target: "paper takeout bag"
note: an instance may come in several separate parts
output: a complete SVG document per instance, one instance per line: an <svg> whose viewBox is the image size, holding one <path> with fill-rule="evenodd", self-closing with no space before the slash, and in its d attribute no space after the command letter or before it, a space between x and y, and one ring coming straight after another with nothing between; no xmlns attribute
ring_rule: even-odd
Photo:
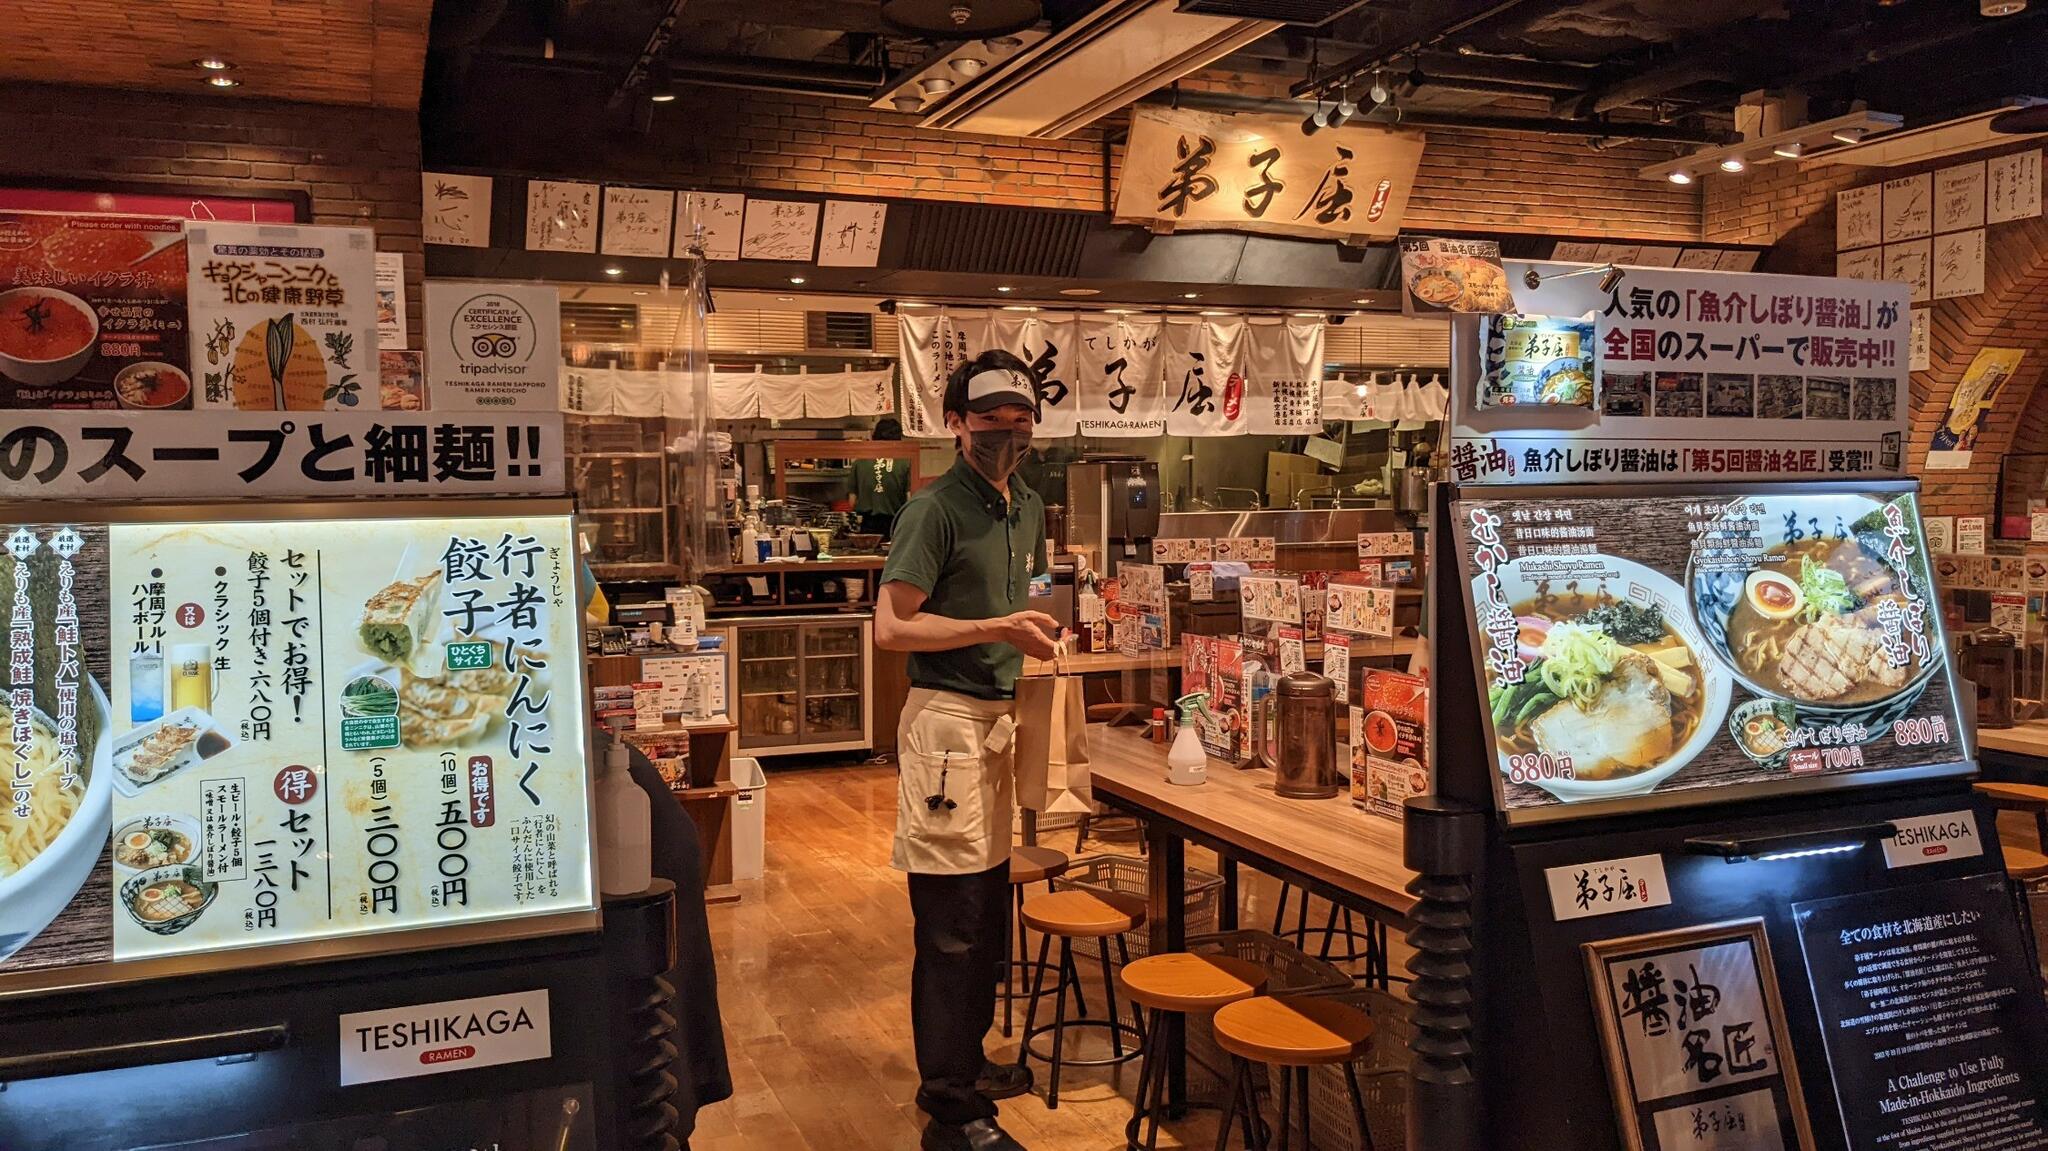
<svg viewBox="0 0 2048 1151"><path fill-rule="evenodd" d="M1015 763L1018 803L1026 809L1043 813L1090 813L1093 809L1088 738L1082 678L1055 674L1020 677L1016 686L1016 736Z"/></svg>

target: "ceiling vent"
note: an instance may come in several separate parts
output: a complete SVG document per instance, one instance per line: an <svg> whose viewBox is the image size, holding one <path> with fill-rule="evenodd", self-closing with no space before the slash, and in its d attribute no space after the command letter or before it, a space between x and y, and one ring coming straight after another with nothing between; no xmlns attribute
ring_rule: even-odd
<svg viewBox="0 0 2048 1151"><path fill-rule="evenodd" d="M1283 27L1277 19L1203 15L1180 11L1175 0L1110 0L1056 33L1000 61L968 82L930 93L921 127L992 135L1058 139ZM1304 0L1290 0L1272 7L1291 8ZM1246 4L1263 11L1267 4Z"/></svg>
<svg viewBox="0 0 2048 1151"><path fill-rule="evenodd" d="M1289 25L1307 27L1320 27L1338 18L1365 6L1366 0L1180 0L1178 11L1185 13L1244 19L1276 20Z"/></svg>

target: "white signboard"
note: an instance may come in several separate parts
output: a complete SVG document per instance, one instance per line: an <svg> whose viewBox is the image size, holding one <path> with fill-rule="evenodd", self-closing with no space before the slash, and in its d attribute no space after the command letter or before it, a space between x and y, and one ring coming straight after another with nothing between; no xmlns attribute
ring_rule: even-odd
<svg viewBox="0 0 2048 1151"><path fill-rule="evenodd" d="M745 204L740 253L742 259L797 261L810 261L813 257L819 217L819 205L811 202L750 199Z"/></svg>
<svg viewBox="0 0 2048 1151"><path fill-rule="evenodd" d="M1915 304L1927 303L1932 297L1932 244L1927 238L1884 246L1883 250L1884 259L1882 277L1886 281L1907 285L1910 290L1909 302Z"/></svg>
<svg viewBox="0 0 2048 1151"><path fill-rule="evenodd" d="M422 173L423 243L475 247L489 247L492 195L492 178L488 176L427 172Z"/></svg>
<svg viewBox="0 0 2048 1151"><path fill-rule="evenodd" d="M1954 551L1954 539L1955 519L1951 516L1931 516L1923 518L1923 529L1928 551L1936 555Z"/></svg>
<svg viewBox="0 0 2048 1151"><path fill-rule="evenodd" d="M1837 194L1836 249L1840 251L1876 246L1882 239L1880 219L1882 188L1878 185L1873 185L1842 191Z"/></svg>
<svg viewBox="0 0 2048 1151"><path fill-rule="evenodd" d="M816 260L821 267L858 267L871 268L877 266L888 206L882 203L859 201L827 200Z"/></svg>
<svg viewBox="0 0 2048 1151"><path fill-rule="evenodd" d="M1600 360L1600 396L1591 409L1560 405L1474 406L1483 356L1481 321L1475 317L1453 318L1450 478L1459 483L1571 483L1878 476L1899 474L1903 468L1911 317L1905 286L1832 278L1628 268L1608 292L1599 290L1597 277L1558 278L1556 265L1534 265L1545 276L1535 291L1523 285L1528 263L1508 263L1520 305L1535 315L1593 315Z"/></svg>
<svg viewBox="0 0 2048 1151"><path fill-rule="evenodd" d="M1985 555L1986 531L1986 518L1981 516L1956 517L1956 530L1955 553L1965 555Z"/></svg>
<svg viewBox="0 0 2048 1151"><path fill-rule="evenodd" d="M1357 536L1357 555L1361 559L1408 556L1416 553L1414 532L1391 532L1387 533L1362 533Z"/></svg>
<svg viewBox="0 0 2048 1151"><path fill-rule="evenodd" d="M1883 239L1886 244L1929 236L1932 232L1932 175L1924 173L1886 181L1883 185Z"/></svg>
<svg viewBox="0 0 2048 1151"><path fill-rule="evenodd" d="M379 351L404 350L409 344L406 302L404 258L400 252L377 252L375 258L375 282Z"/></svg>
<svg viewBox="0 0 2048 1151"><path fill-rule="evenodd" d="M680 258L692 256L692 243L701 238L704 259L732 261L739 258L746 196L735 193L683 192L676 199L677 214L674 230L674 256Z"/></svg>
<svg viewBox="0 0 2048 1151"><path fill-rule="evenodd" d="M339 1084L346 1086L551 1058L552 1052L548 990L540 990L347 1014L339 1016Z"/></svg>
<svg viewBox="0 0 2048 1151"><path fill-rule="evenodd" d="M724 715L728 711L725 655L721 652L642 658L642 674L644 678L661 684L661 711L682 715L686 721Z"/></svg>
<svg viewBox="0 0 2048 1151"><path fill-rule="evenodd" d="M1911 311L1909 335L1909 371L1931 371L1931 313L1929 309L1918 308Z"/></svg>
<svg viewBox="0 0 2048 1151"><path fill-rule="evenodd" d="M1213 541L1206 538L1154 538L1153 543L1153 562L1159 564L1181 564L1211 560L1214 548Z"/></svg>
<svg viewBox="0 0 2048 1151"><path fill-rule="evenodd" d="M1392 617L1396 595L1395 588L1332 583L1326 586L1326 608L1324 624L1326 629L1365 635L1387 637L1392 635Z"/></svg>
<svg viewBox="0 0 2048 1151"><path fill-rule="evenodd" d="M675 193L671 191L605 186L604 193L601 250L606 255L634 256L664 258L671 253L671 232L675 210Z"/></svg>
<svg viewBox="0 0 2048 1151"><path fill-rule="evenodd" d="M1292 577L1243 576L1239 579L1241 617L1245 620L1263 620L1298 625L1302 623L1302 589L1300 579Z"/></svg>
<svg viewBox="0 0 2048 1151"><path fill-rule="evenodd" d="M1672 899L1661 855L1648 855L1548 868L1545 873L1555 921L1559 922L1670 905Z"/></svg>
<svg viewBox="0 0 2048 1151"><path fill-rule="evenodd" d="M483 423L435 413L353 412L298 413L234 412L0 411L0 442L20 446L0 456L0 470L12 497L23 499L173 499L266 498L368 494L413 496L565 493L563 423L558 412L534 412Z"/></svg>
<svg viewBox="0 0 2048 1151"><path fill-rule="evenodd" d="M1934 229L1937 234L1983 227L1986 221L1986 165L1984 160L1939 170L1935 175Z"/></svg>
<svg viewBox="0 0 2048 1151"><path fill-rule="evenodd" d="M370 229L237 223L195 222L187 225L191 361L199 385L194 407L306 411L380 408L375 234Z"/></svg>
<svg viewBox="0 0 2048 1151"><path fill-rule="evenodd" d="M1892 819L1896 834L1882 843L1887 867L1893 869L1977 857L1984 853L1974 814L1966 809L1941 814Z"/></svg>
<svg viewBox="0 0 2048 1151"><path fill-rule="evenodd" d="M1836 257L1836 274L1839 278L1871 281L1883 279L1883 247L1874 247L1865 249L1839 252Z"/></svg>
<svg viewBox="0 0 2048 1151"><path fill-rule="evenodd" d="M1987 218L1989 223L1998 223L2040 216L2042 212L2041 185L2041 149L1992 158L1986 165L1989 184Z"/></svg>
<svg viewBox="0 0 2048 1151"><path fill-rule="evenodd" d="M528 183L525 247L529 250L595 253L599 226L598 185L578 182L533 180Z"/></svg>
<svg viewBox="0 0 2048 1151"><path fill-rule="evenodd" d="M1935 300L1981 294L1985 287L1986 231L1979 228L1974 230L1938 236L1933 240L1932 294Z"/></svg>
<svg viewBox="0 0 2048 1151"><path fill-rule="evenodd" d="M561 367L558 290L552 286L517 283L496 284L430 280L425 287L425 341L430 390L436 410L446 411L558 411Z"/></svg>
<svg viewBox="0 0 2048 1151"><path fill-rule="evenodd" d="M1220 561L1261 562L1273 562L1275 558L1275 537L1229 537L1216 540L1215 559Z"/></svg>

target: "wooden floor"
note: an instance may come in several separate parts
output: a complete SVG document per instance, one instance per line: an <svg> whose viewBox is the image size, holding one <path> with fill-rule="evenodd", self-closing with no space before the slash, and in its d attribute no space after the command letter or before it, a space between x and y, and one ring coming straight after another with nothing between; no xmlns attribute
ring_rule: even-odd
<svg viewBox="0 0 2048 1151"><path fill-rule="evenodd" d="M742 902L709 909L736 1097L701 1113L694 1151L894 1151L916 1147L924 1118L913 1102L917 1082L909 1024L911 921L904 877L887 866L895 813L895 768L891 765L779 771L769 778L766 880L741 884ZM1137 1077L1136 1062L1117 1070L1074 1068L1063 1074L1060 1108L1049 1111L1043 1102L1044 1065L1034 1060L1039 1092L1001 1103L1003 1126L1033 1151L1109 1151L1121 1147ZM1214 1115L1200 1111L1161 1132L1159 1147L1213 1147ZM1278 885L1247 873L1247 925L1270 916ZM1137 852L1135 837L1125 819L1089 841L1087 851ZM992 1058L1014 1059L1017 1046L995 1029L986 1044ZM1073 846L1072 831L1047 835L1046 842L1067 851ZM1099 993L1091 980L1088 1005L1099 1011Z"/></svg>

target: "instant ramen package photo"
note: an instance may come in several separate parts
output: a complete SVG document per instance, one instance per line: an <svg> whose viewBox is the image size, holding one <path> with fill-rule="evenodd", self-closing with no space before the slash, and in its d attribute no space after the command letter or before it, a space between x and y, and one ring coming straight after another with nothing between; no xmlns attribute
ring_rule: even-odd
<svg viewBox="0 0 2048 1151"><path fill-rule="evenodd" d="M1490 315L1482 320L1481 374L1477 402L1480 408L1526 405L1560 405L1589 408L1596 406L1598 390L1598 360L1593 317L1559 317L1528 315Z"/></svg>

